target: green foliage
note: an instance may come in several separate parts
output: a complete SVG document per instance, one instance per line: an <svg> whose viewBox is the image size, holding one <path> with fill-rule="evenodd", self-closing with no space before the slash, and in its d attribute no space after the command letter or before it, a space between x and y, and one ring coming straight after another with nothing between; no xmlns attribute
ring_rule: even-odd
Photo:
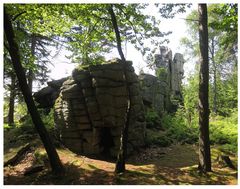
<svg viewBox="0 0 240 189"><path fill-rule="evenodd" d="M190 126L188 126L188 118L184 109L180 109L173 115L167 115L167 114L162 117L161 124L165 130L164 135L164 139L166 138L170 141L182 143L188 143L190 144L198 142L199 129L198 128L198 116L196 112L193 116L192 121ZM221 145L220 148L224 151L229 152L236 153L238 148L238 128L237 124L238 120L237 110L235 109L229 117L215 116L210 118L210 141L212 145ZM153 135L150 140L155 141L158 137L159 139L163 136L157 136ZM155 134L157 135L157 131Z"/></svg>
<svg viewBox="0 0 240 189"><path fill-rule="evenodd" d="M187 119L187 123L189 127L191 126L196 114L197 114L198 110L198 99L199 81L198 73L196 70L196 74L189 76L187 84L183 85L183 91L182 89L183 94L184 104L184 110L185 118Z"/></svg>
<svg viewBox="0 0 240 189"><path fill-rule="evenodd" d="M145 143L147 146L154 145L160 146L163 147L167 147L167 146L171 145L172 141L168 136L166 136L165 132L159 132L159 130L151 129L147 129L146 132L146 138Z"/></svg>
<svg viewBox="0 0 240 189"><path fill-rule="evenodd" d="M21 129L23 133L36 133L35 128L33 124L32 119L29 113L28 113L26 105L23 103L21 103L16 106L15 118L16 116L16 127ZM48 113L47 114L46 110L41 109L37 110L39 111L40 115L45 126L49 131L53 129L54 129L54 114L53 109Z"/></svg>
<svg viewBox="0 0 240 189"><path fill-rule="evenodd" d="M112 48L115 48L115 34L112 27L111 18L108 12L109 4L6 4L5 7L13 19L20 23L21 29L25 32L19 32L19 42L21 42L22 38L26 39L26 33L33 34L37 34L37 36L42 36L46 39L51 39L59 45L62 41L67 43L66 48L73 53L67 57L74 62L79 62L83 64L91 64L91 61L104 54L110 52ZM156 51L160 43L164 41L163 37L171 33L169 32L161 32L159 29L160 20L156 19L156 17L144 13L145 9L150 5L147 4L113 4L113 9L116 15L119 29L122 41L127 41L131 43L144 55L151 55ZM27 43L19 43L26 47L27 47ZM24 49L28 49L28 54L31 53L28 47ZM32 56L26 56L30 60ZM151 47L148 46L151 42ZM182 10L184 6L179 9ZM42 45L45 45L45 41Z"/></svg>
<svg viewBox="0 0 240 189"><path fill-rule="evenodd" d="M145 116L146 120L147 127L152 128L158 128L160 125L160 117L158 113L153 109L148 109Z"/></svg>
<svg viewBox="0 0 240 189"><path fill-rule="evenodd" d="M208 6L208 16L209 48L209 70L210 74L209 85L209 103L211 111L216 109L216 113L223 116L229 116L232 109L237 107L237 48L237 19L238 21L237 12L237 4L212 4ZM198 13L194 10L188 15L186 23L188 27L188 36L182 39L182 44L186 47L186 51L189 56L189 61L199 56L198 23L192 20L198 20ZM199 71L195 69L195 73L189 77L188 82L183 88L185 108L190 117L197 112L198 102L198 76Z"/></svg>
<svg viewBox="0 0 240 189"><path fill-rule="evenodd" d="M191 20L198 20L198 12L195 10L194 10L186 17L187 35L187 36L180 39L181 46L185 48L185 54L184 52L185 58L184 56L185 60L193 61L192 60L192 59L198 57L200 53L199 44L198 26L198 22Z"/></svg>
<svg viewBox="0 0 240 189"><path fill-rule="evenodd" d="M9 99L5 97L4 99L3 110L3 117L6 117L8 114L8 109L9 109L7 101L9 101Z"/></svg>
<svg viewBox="0 0 240 189"><path fill-rule="evenodd" d="M45 114L47 113L43 111L41 113L41 117L43 122L45 126L48 130L53 130L54 128L55 123L54 122L54 111L52 108L49 113Z"/></svg>
<svg viewBox="0 0 240 189"><path fill-rule="evenodd" d="M60 26L61 20L58 20L57 16L53 12L49 13L50 9L47 5L41 6L34 4L4 4L4 8L11 19L13 24L12 24L15 35L15 39L18 45L19 49L19 53L22 64L25 70L26 77L29 83L35 81L42 84L48 80L48 75L50 71L48 65L50 62L49 58L50 54L50 50L49 47L57 46L56 41L54 41L54 35L57 34L53 32L54 28ZM10 78L15 74L12 67L11 61L8 50L9 50L8 44L5 36L4 39L4 73L5 79ZM8 89L6 85L4 86L6 90L14 90L19 91L17 81L15 86L11 88L13 89Z"/></svg>
<svg viewBox="0 0 240 189"><path fill-rule="evenodd" d="M210 11L216 15L217 19L214 20L209 24L212 29L213 27L213 29L226 32L227 35L223 35L221 39L221 44L225 46L225 48L227 48L229 44L236 43L237 43L237 39L238 21L238 5L236 4L217 4L213 6L210 6L209 11ZM221 22L218 21L221 20Z"/></svg>
<svg viewBox="0 0 240 189"><path fill-rule="evenodd" d="M11 129L13 127L8 125L9 124L4 123L3 126L5 131L6 130Z"/></svg>
<svg viewBox="0 0 240 189"><path fill-rule="evenodd" d="M212 144L220 144L222 149L237 153L238 131L237 118L237 110L235 110L231 115L230 117L226 117L218 116L212 117L210 121L210 140Z"/></svg>
<svg viewBox="0 0 240 189"><path fill-rule="evenodd" d="M156 71L156 76L161 80L167 80L167 76L168 74L165 68L158 68Z"/></svg>
<svg viewBox="0 0 240 189"><path fill-rule="evenodd" d="M171 115L168 114L164 115L161 121L163 127L166 131L166 136L175 142L183 143L187 143L192 144L197 142L198 140L198 128L197 130L198 125L196 124L192 124L195 123L196 118L194 116L194 122L193 121L191 126L188 126L188 122L186 118L185 113L182 109L178 109L178 110L175 114Z"/></svg>
<svg viewBox="0 0 240 189"><path fill-rule="evenodd" d="M48 161L48 158L46 152L38 150L37 150L34 152L35 164L40 164L40 165L44 164L44 162Z"/></svg>
<svg viewBox="0 0 240 189"><path fill-rule="evenodd" d="M191 7L191 4L162 4L159 9L159 12L163 18L175 18L173 17L177 14L186 12L186 9ZM156 4L157 7L159 7L159 4Z"/></svg>
<svg viewBox="0 0 240 189"><path fill-rule="evenodd" d="M15 112L15 116L17 121L18 121L24 116L28 114L28 112L27 107L25 103L17 103L16 105Z"/></svg>
<svg viewBox="0 0 240 189"><path fill-rule="evenodd" d="M218 112L220 115L227 116L231 115L232 111L236 108L237 108L238 96L238 82L237 69L235 66L235 70L231 71L233 72L227 76L224 81L219 80L218 84L217 82L218 94L217 92L218 96L217 102L218 106Z"/></svg>
<svg viewBox="0 0 240 189"><path fill-rule="evenodd" d="M28 133L30 134L35 133L35 128L34 128L30 114L29 114L26 106L25 103L19 103L16 105L15 112L15 120L16 128L18 128L21 134L22 133Z"/></svg>

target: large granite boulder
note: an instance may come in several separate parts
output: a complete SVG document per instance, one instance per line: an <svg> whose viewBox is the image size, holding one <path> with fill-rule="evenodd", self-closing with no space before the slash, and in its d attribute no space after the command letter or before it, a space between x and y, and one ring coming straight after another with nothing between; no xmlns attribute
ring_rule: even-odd
<svg viewBox="0 0 240 189"><path fill-rule="evenodd" d="M93 154L108 153L112 156L116 156L119 149L121 132L126 118L126 110L128 106L128 94L126 86L126 81L123 69L124 64L118 59L113 60L101 65L92 65L74 70L71 77L64 82L60 90L60 94L56 101L54 106L55 118L55 122L58 129L61 140L68 148L77 153L84 154ZM129 134L129 138L128 142L130 150L144 145L145 133L145 118L143 102L141 97L138 79L135 73L131 62L128 62L127 71L127 77L130 85L131 111Z"/></svg>

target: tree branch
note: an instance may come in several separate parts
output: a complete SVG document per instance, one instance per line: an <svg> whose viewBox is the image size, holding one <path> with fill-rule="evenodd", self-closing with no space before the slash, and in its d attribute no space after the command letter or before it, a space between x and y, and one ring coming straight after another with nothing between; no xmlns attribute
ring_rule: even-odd
<svg viewBox="0 0 240 189"><path fill-rule="evenodd" d="M134 31L135 37L140 46L142 46L141 42L140 41L137 37L137 33L138 33L136 30L136 28L135 28L133 23L128 19L127 20L129 23L133 31ZM127 19L127 14L121 9L123 8L118 7L119 9L125 16ZM143 33L139 33L140 34L143 39L145 37L141 34Z"/></svg>
<svg viewBox="0 0 240 189"><path fill-rule="evenodd" d="M180 18L179 19L187 20L185 21L190 21L199 22L199 20L193 19Z"/></svg>
<svg viewBox="0 0 240 189"><path fill-rule="evenodd" d="M117 22L116 17L113 10L113 5L111 5L108 7L108 11L111 16L112 23L114 28L115 33L117 42L117 46L119 54L122 60L122 61L126 62L126 60L122 51L121 43L121 39L119 29L118 31L118 26Z"/></svg>
<svg viewBox="0 0 240 189"><path fill-rule="evenodd" d="M20 16L23 14L24 14L28 11L24 11L20 13L19 13L12 18L12 21L14 21Z"/></svg>

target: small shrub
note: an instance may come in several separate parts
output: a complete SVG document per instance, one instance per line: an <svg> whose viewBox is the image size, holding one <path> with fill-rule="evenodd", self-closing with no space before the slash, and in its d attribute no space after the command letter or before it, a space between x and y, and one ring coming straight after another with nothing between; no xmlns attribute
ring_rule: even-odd
<svg viewBox="0 0 240 189"><path fill-rule="evenodd" d="M210 125L210 140L211 144L218 144L223 145L220 147L226 151L228 150L235 153L237 152L238 134L238 130L237 121L236 112L232 112L234 113L229 117L215 116L211 118Z"/></svg>
<svg viewBox="0 0 240 189"><path fill-rule="evenodd" d="M147 128L146 140L145 142L147 146L153 145L162 146L160 147L165 147L169 146L172 142L171 139L170 139L166 136L164 132L160 132L156 130L148 129Z"/></svg>
<svg viewBox="0 0 240 189"><path fill-rule="evenodd" d="M29 134L37 133L36 132L35 128L34 126L30 115L28 114L26 115L18 122L17 127L18 128L20 129L22 133Z"/></svg>
<svg viewBox="0 0 240 189"><path fill-rule="evenodd" d="M155 110L151 109L149 109L146 114L145 119L146 117L146 124L148 128L152 128L159 127L161 122L160 123L160 118L158 114Z"/></svg>
<svg viewBox="0 0 240 189"><path fill-rule="evenodd" d="M4 123L4 130L8 130L12 128L12 126L7 125L9 124Z"/></svg>
<svg viewBox="0 0 240 189"><path fill-rule="evenodd" d="M161 80L166 80L167 78L167 72L165 68L158 68L156 71L156 73L157 77Z"/></svg>
<svg viewBox="0 0 240 189"><path fill-rule="evenodd" d="M167 114L162 117L161 123L166 132L167 137L171 139L173 141L183 143L187 143L192 144L198 141L198 130L195 124L188 126L187 121L185 117L184 111L181 109L180 109L174 114Z"/></svg>
<svg viewBox="0 0 240 189"><path fill-rule="evenodd" d="M54 120L54 112L52 108L51 110L47 115L43 110L41 113L41 117L45 126L48 130L50 130L54 129L54 123L55 125Z"/></svg>
<svg viewBox="0 0 240 189"><path fill-rule="evenodd" d="M47 154L44 152L37 150L36 150L34 154L35 162L37 164L44 164L44 161L45 163L48 159Z"/></svg>
<svg viewBox="0 0 240 189"><path fill-rule="evenodd" d="M18 122L16 126L18 128L23 132L21 133L30 133L28 134L36 133L36 130L34 124L33 124L31 116L28 114L27 114L21 118ZM45 127L46 127L48 131L52 131L54 128L54 114L52 109L47 115L44 110L38 109L40 110L38 110Z"/></svg>

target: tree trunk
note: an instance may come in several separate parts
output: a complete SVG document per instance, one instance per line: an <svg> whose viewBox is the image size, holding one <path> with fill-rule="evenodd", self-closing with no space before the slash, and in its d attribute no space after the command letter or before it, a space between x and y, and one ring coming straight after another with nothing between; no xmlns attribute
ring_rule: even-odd
<svg viewBox="0 0 240 189"><path fill-rule="evenodd" d="M10 94L9 100L9 104L8 119L8 124L9 126L13 126L14 124L14 111L15 99L16 93L15 89L16 91L15 86L16 86L15 83L16 81L14 73L13 75L12 73L11 78Z"/></svg>
<svg viewBox="0 0 240 189"><path fill-rule="evenodd" d="M121 42L120 32L119 31L117 21L115 14L113 10L113 5L110 5L108 9L109 14L111 15L111 19L113 27L115 32L117 44L117 48L122 61L124 62L124 67L123 69L125 78L126 78L125 84L127 89L128 96L128 106L126 111L125 122L125 123L122 130L120 141L120 147L117 159L115 170L116 173L120 173L125 171L125 161L127 153L128 133L130 118L131 107L130 88L128 81L127 72L126 67L127 69L127 64L126 60L122 51Z"/></svg>
<svg viewBox="0 0 240 189"><path fill-rule="evenodd" d="M9 48L9 53L11 57L12 62L19 84L21 90L27 106L29 112L36 129L39 134L47 153L49 158L51 167L53 172L57 174L59 174L63 173L63 167L55 148L43 123L33 100L32 95L29 89L24 71L23 66L22 68L20 57L18 45L15 40L15 37L10 18L5 9L4 10L4 33L6 36L8 42Z"/></svg>
<svg viewBox="0 0 240 189"><path fill-rule="evenodd" d="M199 168L202 172L206 172L211 171L211 160L210 153L209 130L209 106L208 95L209 75L209 71L208 48L208 26L207 5L205 4L199 4L198 6L199 18L199 32L200 54L200 67L199 90L199 128L200 132L199 137Z"/></svg>

